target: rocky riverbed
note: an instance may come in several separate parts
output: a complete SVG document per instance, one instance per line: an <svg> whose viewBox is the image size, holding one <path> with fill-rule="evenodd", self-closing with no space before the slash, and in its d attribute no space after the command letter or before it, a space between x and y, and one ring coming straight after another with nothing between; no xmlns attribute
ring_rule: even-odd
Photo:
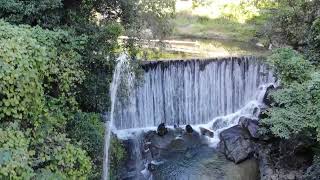
<svg viewBox="0 0 320 180"><path fill-rule="evenodd" d="M243 126L243 121L239 121L239 125L230 128L220 133L220 138L221 140L218 146L218 150L226 156L226 158L238 164L241 163L247 159L255 158L259 163L260 180L293 180L304 179L303 177L304 173L312 163L313 154L312 147L314 145L315 141L303 137L303 136L292 139L286 140L269 136L256 136L256 134L251 132L259 127L255 120L250 120L246 119L248 122L247 126Z"/></svg>
<svg viewBox="0 0 320 180"><path fill-rule="evenodd" d="M240 164L236 164L226 159L225 156L214 148L208 146L208 139L211 135L210 130L202 128L201 133L194 131L190 125L185 129L179 128L167 129L165 134L163 134L159 131L152 130L135 134L135 137L139 136L142 140L139 142L130 138L123 141L127 148L126 149L130 150L127 160L124 164L122 172L122 178L125 179L165 179L177 179L181 180L188 179L210 179L243 180L256 180L259 176L258 162L253 158L248 159Z"/></svg>
<svg viewBox="0 0 320 180"><path fill-rule="evenodd" d="M260 180L302 180L307 179L306 172L311 173L315 173L319 168L311 166L314 153L312 147L316 144L316 139L306 138L303 134L289 139L283 139L275 137L270 134L261 134L259 131L260 126L259 119L252 119L245 117L241 117L237 125L221 132L219 136L220 140L218 147L218 149L221 153L225 154L226 158L236 163L240 163L248 159L255 158L259 163ZM268 88L264 98L264 102L267 106L271 104L272 100L268 94L276 89L273 85ZM258 118L263 118L267 115L262 111ZM319 175L312 178L313 180L320 179Z"/></svg>
<svg viewBox="0 0 320 180"><path fill-rule="evenodd" d="M176 179L183 180L187 179L240 180L302 180L307 179L308 174L312 177L317 177L319 167L315 166L311 166L314 152L312 148L315 144L317 140L305 138L303 135L288 140L277 138L269 134L262 134L259 129L261 125L259 119L264 118L267 107L261 111L253 109L253 113L261 113L253 117L239 116L235 126L225 129L218 134L213 132L225 126L223 119L217 119L212 123L212 127L199 127L195 128L189 125L182 128L176 126L168 128L164 123L160 124L157 129L133 131L123 142L126 147L128 156L121 170L121 175L122 179L132 180L139 179L153 179L158 180ZM262 101L268 106L272 101L267 94L276 89L271 85L267 90L266 94ZM211 146L210 139L215 138L212 136L219 136L220 140L216 148Z"/></svg>
<svg viewBox="0 0 320 180"><path fill-rule="evenodd" d="M122 179L132 180L137 179L177 179L181 180L188 179L211 179L218 180L222 179L231 180L253 180L257 179L266 180L302 180L308 168L311 173L317 170L317 167L311 167L313 154L312 149L315 141L301 137L298 137L291 140L284 140L270 136L260 135L256 132L260 125L257 120L241 117L238 125L225 130L220 133L220 141L217 148L208 147L208 135L199 133L195 131L191 132L181 128L167 129L166 133L159 135L159 131L153 130L146 131L135 134L135 138L123 140L129 155L126 161L123 165L122 174Z"/></svg>

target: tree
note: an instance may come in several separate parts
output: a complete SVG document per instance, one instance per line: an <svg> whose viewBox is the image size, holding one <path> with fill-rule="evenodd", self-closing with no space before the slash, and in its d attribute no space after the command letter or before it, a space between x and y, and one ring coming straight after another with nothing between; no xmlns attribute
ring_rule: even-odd
<svg viewBox="0 0 320 180"><path fill-rule="evenodd" d="M279 47L282 47L288 45L292 47L297 50L304 50L307 45L307 37L309 36L309 32L312 25L318 15L318 10L320 6L319 1L298 0L294 1L288 0L279 0L272 8L270 11L264 11L271 14L268 25L271 26L267 31L267 36L269 36L273 44Z"/></svg>

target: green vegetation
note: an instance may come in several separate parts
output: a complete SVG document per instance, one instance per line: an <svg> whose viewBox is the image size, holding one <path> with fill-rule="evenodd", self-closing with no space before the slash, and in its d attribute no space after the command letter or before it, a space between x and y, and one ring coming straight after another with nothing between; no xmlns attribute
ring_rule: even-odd
<svg viewBox="0 0 320 180"><path fill-rule="evenodd" d="M100 179L102 171L104 135L104 123L100 114L109 110L110 106L108 91L117 55L125 49L133 60L140 57L147 58L178 58L191 57L191 53L175 53L147 50L144 54L140 52L142 46L140 40L147 39L143 30L151 30L150 38L163 38L172 32L175 37L216 40L216 43L194 43L204 51L212 51L211 46L218 47L222 46L233 51L250 52L252 48L245 48L244 44L260 42L266 46L272 44L274 48L279 48L268 58L281 82L281 88L271 94L272 106L268 111L268 117L262 120L264 124L264 130L282 138L293 138L298 134L303 134L320 142L320 115L318 111L320 107L320 34L319 1L295 0L281 0L277 1L267 0L256 0L218 5L216 1L194 0L191 11L181 11L172 19L175 12L174 0L110 1L95 0L89 1L61 0L9 0L2 0L0 4L0 153L0 179ZM126 155L123 144L113 137L111 152L111 179L118 179L118 169ZM122 44L118 44L118 37L125 34L129 38ZM213 8L215 13L202 12L204 6L206 10ZM137 69L140 65L134 60L131 67ZM239 43L230 45L229 41ZM128 89L121 89L124 93Z"/></svg>
<svg viewBox="0 0 320 180"><path fill-rule="evenodd" d="M319 116L317 110L320 104L319 97L320 92L319 85L319 49L319 38L320 33L319 28L319 18L314 15L316 7L320 4L316 1L298 1L294 3L284 0L279 2L275 11L274 18L270 19L273 27L283 36L282 39L275 38L278 36L270 36L271 41L276 41L287 46L291 46L291 48L282 48L274 51L272 55L268 58L276 73L281 83L281 89L271 94L271 98L273 101L272 107L269 111L269 118L262 120L270 129L273 134L285 138L289 138L301 133L306 134L312 139L315 134L320 140L320 131ZM300 28L289 28L294 26L298 27L298 23Z"/></svg>
<svg viewBox="0 0 320 180"><path fill-rule="evenodd" d="M263 125L262 132L270 132L279 138L291 139L291 140L300 136L310 140L317 140L317 144L314 144L313 154L314 152L314 161L312 167L305 174L304 179L312 179L318 176L320 162L317 160L319 156L320 129L319 112L318 110L320 106L320 72L317 66L311 65L311 62L294 50L286 48L287 49L279 49L272 54L269 58L276 71L277 76L281 79L281 88L269 95L269 97L272 101L271 107L267 111L267 117L262 120Z"/></svg>
<svg viewBox="0 0 320 180"><path fill-rule="evenodd" d="M273 16L268 20L269 24L272 28L266 30L265 34L273 45L281 48L275 50L272 55L268 57L269 62L274 68L277 76L280 80L280 88L276 91L272 92L269 97L272 101L271 108L266 111L268 116L261 120L264 126L261 131L268 131L280 138L291 139L299 136L303 136L310 139L317 140L318 143L314 145L314 161L311 169L306 172L304 179L312 179L318 176L319 168L319 159L320 125L319 121L320 93L319 47L320 26L319 17L317 13L320 5L318 1L308 1L298 0L293 2L288 0L277 1Z"/></svg>
<svg viewBox="0 0 320 180"><path fill-rule="evenodd" d="M170 39L190 42L191 41L200 44L194 47L188 47L187 49L182 45L174 46L173 51L169 44L164 43L166 47L159 46L158 51L155 56L151 53L146 53L151 55L151 59L165 59L169 58L174 59L180 58L185 56L191 58L204 57L234 56L245 55L253 55L264 56L268 54L267 49L269 45L269 39L266 38L264 30L266 22L271 15L270 9L275 6L275 3L267 1L258 1L254 0L246 1L231 1L209 0L193 0L192 4L187 1L182 1L178 0L176 6L177 12L171 22L174 27Z"/></svg>
<svg viewBox="0 0 320 180"><path fill-rule="evenodd" d="M293 2L289 0L283 0L278 2L277 7L274 11L273 15L271 18L270 29L268 29L267 34L275 45L281 46L285 45L289 45L296 49L304 48L308 43L308 37L310 37L310 29L312 25L315 21L318 15L317 14L320 5L319 1L315 1L297 0Z"/></svg>
<svg viewBox="0 0 320 180"><path fill-rule="evenodd" d="M77 83L81 82L83 73L77 69L80 56L76 51L82 41L81 39L73 39L67 32L61 31L47 31L37 27L32 29L30 26L16 26L0 21L0 44L1 48L0 65L0 80L3 82L0 87L1 97L0 101L1 107L0 111L1 123L1 153L7 157L1 165L3 171L0 175L3 178L9 177L15 179L19 178L26 179L36 176L43 176L44 172L49 172L53 175L58 175L64 178L78 178L85 177L90 173L91 167L91 161L86 152L75 144L71 144L69 139L66 136L64 126L70 117L72 112L76 110L75 101L72 90ZM12 138L11 142L5 140ZM69 42L64 40L69 38ZM27 165L23 167L18 167L22 165ZM24 164L17 163L22 161ZM23 157L27 155L26 159Z"/></svg>
<svg viewBox="0 0 320 180"><path fill-rule="evenodd" d="M77 111L75 96L75 86L83 80L84 74L79 67L81 57L77 51L82 49L77 49L87 38L74 39L66 31L50 31L39 28L32 28L29 26L14 26L2 21L0 23L0 43L1 49L0 64L1 68L0 73L0 79L3 82L0 87L1 96L0 100L1 107L0 111L1 123L1 137L0 152L3 158L1 165L1 179L10 178L14 179L49 178L59 177L59 179L80 178L85 178L90 175L92 164L87 152L81 149L77 143L72 143L66 135L65 125L72 117L73 112ZM103 157L103 151L101 151L99 156ZM99 154L95 154L92 158Z"/></svg>
<svg viewBox="0 0 320 180"><path fill-rule="evenodd" d="M121 179L120 178L118 175L119 171L120 171L120 167L122 166L124 161L123 161L126 157L126 151L124 150L124 146L117 138L113 137L112 136L111 143L111 150L110 154L111 162L112 162L110 165L110 174L111 180Z"/></svg>
<svg viewBox="0 0 320 180"><path fill-rule="evenodd" d="M68 122L67 127L68 136L71 138L74 143L80 142L81 148L87 152L90 157L92 157L93 167L92 172L90 175L90 179L101 179L102 173L103 164L104 144L104 125L101 115L93 113L77 113L72 120Z"/></svg>
<svg viewBox="0 0 320 180"><path fill-rule="evenodd" d="M273 100L273 106L269 111L269 118L262 120L266 125L270 126L270 130L276 135L285 138L289 138L294 135L304 132L311 133L308 135L312 136L313 132L311 130L313 129L318 131L318 137L320 137L320 127L318 123L318 113L316 109L320 105L317 97L320 93L319 78L319 74L313 70L311 63L306 60L303 56L291 49L280 49L275 51L273 55L268 58L274 66L277 75L281 80L283 88L273 93L271 97Z"/></svg>
<svg viewBox="0 0 320 180"><path fill-rule="evenodd" d="M258 33L265 23L269 14L264 12L268 9L274 6L274 3L270 2L250 0L248 1L236 1L224 2L216 0L208 0L206 1L197 1L197 6L190 9L181 7L174 20L175 29L174 34L176 36L200 38L213 39L211 40L220 39L231 39L237 41L242 41L247 42L259 38Z"/></svg>
<svg viewBox="0 0 320 180"><path fill-rule="evenodd" d="M166 19L174 10L171 0L163 1L158 0L142 3L135 1L102 1L46 0L42 1L32 0L27 1L19 0L2 1L0 5L0 76L1 83L0 88L0 179L101 179L103 159L104 129L103 119L99 113L109 111L109 100L108 91L115 63L115 59L121 50L128 50L134 58L138 46L135 38L131 38L122 47L117 43L120 35L138 36L137 32L149 25L158 30L153 35L164 36L169 28L155 28L166 23ZM117 177L117 168L125 156L125 151L123 145L115 139L112 143L111 153L114 156L111 161L113 179ZM137 63L132 63L134 68L138 68ZM146 22L146 17L150 17Z"/></svg>
<svg viewBox="0 0 320 180"><path fill-rule="evenodd" d="M254 24L243 24L230 20L224 18L220 18L212 19L208 17L204 16L199 16L191 15L187 12L182 12L177 15L175 22L175 27L173 35L175 36L188 38L217 39L233 39L237 41L245 41L247 42L252 39L255 35L256 30L259 28Z"/></svg>

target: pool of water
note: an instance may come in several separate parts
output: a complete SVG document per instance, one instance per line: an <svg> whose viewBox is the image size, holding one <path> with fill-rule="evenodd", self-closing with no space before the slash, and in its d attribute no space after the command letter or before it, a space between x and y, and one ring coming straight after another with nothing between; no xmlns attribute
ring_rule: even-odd
<svg viewBox="0 0 320 180"><path fill-rule="evenodd" d="M259 179L259 171L257 162L253 159L246 161L237 165L227 160L224 155L221 154L214 149L204 145L195 149L188 150L187 152L179 153L171 153L163 156L162 164L158 165L156 169L153 173L153 179L158 180L255 180Z"/></svg>

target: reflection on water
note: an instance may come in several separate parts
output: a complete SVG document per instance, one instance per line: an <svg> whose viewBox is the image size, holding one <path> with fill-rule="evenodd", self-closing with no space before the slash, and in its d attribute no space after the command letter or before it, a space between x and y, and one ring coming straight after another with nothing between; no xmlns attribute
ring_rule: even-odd
<svg viewBox="0 0 320 180"><path fill-rule="evenodd" d="M259 46L253 42L245 42L226 39L200 39L184 38L186 39L173 40L155 41L151 41L145 42L143 53L145 55L140 55L142 59L148 59L152 60L157 59L168 59L191 58L201 58L216 57L252 55L255 56L267 56L270 52L267 48Z"/></svg>
<svg viewBox="0 0 320 180"><path fill-rule="evenodd" d="M259 179L259 171L257 162L254 160L248 160L238 165L237 165L232 162L228 161L223 155L219 153L215 150L204 145L198 148L190 150L185 153L171 153L166 156L162 164L158 166L156 170L153 174L154 180L255 180Z"/></svg>

